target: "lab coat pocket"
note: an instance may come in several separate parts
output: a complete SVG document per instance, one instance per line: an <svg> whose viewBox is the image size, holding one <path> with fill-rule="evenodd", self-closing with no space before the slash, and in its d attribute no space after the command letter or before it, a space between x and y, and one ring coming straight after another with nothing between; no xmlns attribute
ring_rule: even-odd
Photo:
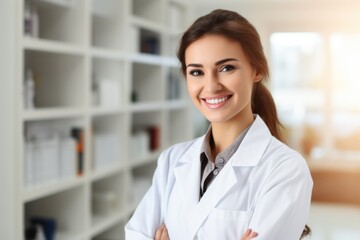
<svg viewBox="0 0 360 240"><path fill-rule="evenodd" d="M217 239L232 240L237 239L235 240L240 240L242 235L248 227L249 223L252 213L252 211L245 211L229 210L214 208L209 215L206 221L203 226L204 228L204 235L206 235L206 239Z"/></svg>

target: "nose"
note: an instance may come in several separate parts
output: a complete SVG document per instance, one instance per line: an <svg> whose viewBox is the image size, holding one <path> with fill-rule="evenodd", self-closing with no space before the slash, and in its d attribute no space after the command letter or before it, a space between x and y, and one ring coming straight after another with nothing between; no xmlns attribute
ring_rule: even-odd
<svg viewBox="0 0 360 240"><path fill-rule="evenodd" d="M207 78L206 85L206 90L211 93L215 93L221 90L222 90L223 87L218 78L216 74L209 74Z"/></svg>

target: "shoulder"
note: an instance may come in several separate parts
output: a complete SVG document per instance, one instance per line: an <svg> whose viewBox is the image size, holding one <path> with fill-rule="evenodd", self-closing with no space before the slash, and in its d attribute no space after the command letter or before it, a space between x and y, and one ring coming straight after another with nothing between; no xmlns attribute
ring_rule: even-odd
<svg viewBox="0 0 360 240"><path fill-rule="evenodd" d="M196 150L200 152L200 147L202 143L204 136L198 138L197 138L196 138L192 140L178 143L171 146L164 150L161 154L159 158L159 163L157 164L163 164L171 166L177 163L184 155L185 154L190 151L194 151L194 155Z"/></svg>
<svg viewBox="0 0 360 240"><path fill-rule="evenodd" d="M272 137L267 149L264 154L262 164L266 165L270 168L273 173L284 175L301 176L310 180L311 178L310 172L306 161L302 155L274 137Z"/></svg>

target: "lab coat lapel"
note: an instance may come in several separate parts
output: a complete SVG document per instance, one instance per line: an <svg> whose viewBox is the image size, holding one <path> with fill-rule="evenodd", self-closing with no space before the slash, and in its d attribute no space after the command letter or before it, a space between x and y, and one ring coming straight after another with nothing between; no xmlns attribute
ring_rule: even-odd
<svg viewBox="0 0 360 240"><path fill-rule="evenodd" d="M201 146L204 138L202 137L195 141L195 142L184 154L179 161L178 166L174 168L174 173L176 180L179 184L182 192L182 203L185 204L187 210L191 215L196 207L199 201L200 193L200 168L201 170L200 154ZM188 223L190 219L187 219Z"/></svg>
<svg viewBox="0 0 360 240"><path fill-rule="evenodd" d="M191 221L192 221L190 232L192 238L195 236L199 229L210 213L212 209L216 207L216 206L226 193L231 190L234 185L239 181L235 171L235 167L252 167L258 164L271 139L271 134L266 125L260 117L256 116L255 120L249 130L238 149L220 172L219 174L211 184L192 213ZM198 184L196 188L200 188Z"/></svg>
<svg viewBox="0 0 360 240"><path fill-rule="evenodd" d="M212 210L223 197L237 182L237 178L235 174L234 170L230 163L226 164L219 174L208 188L195 209L192 213L192 222L190 232L191 230L191 236L194 237L200 227Z"/></svg>
<svg viewBox="0 0 360 240"><path fill-rule="evenodd" d="M200 153L201 147L204 137L199 138L185 153L181 158L178 163L179 164L174 170L176 181L180 184L182 193L183 201L186 207L188 214L188 228L193 239L200 227L206 219L212 210L224 196L238 181L234 168L239 167L249 167L256 166L260 160L270 141L271 135L266 125L261 118L257 116L240 146L209 187L199 202L200 180Z"/></svg>

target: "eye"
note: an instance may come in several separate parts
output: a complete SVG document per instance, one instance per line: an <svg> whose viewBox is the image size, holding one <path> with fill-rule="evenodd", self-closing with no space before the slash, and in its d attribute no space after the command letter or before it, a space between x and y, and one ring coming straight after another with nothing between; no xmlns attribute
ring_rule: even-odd
<svg viewBox="0 0 360 240"><path fill-rule="evenodd" d="M198 76L203 75L203 72L200 70L195 69L193 70L192 70L188 73L193 76Z"/></svg>
<svg viewBox="0 0 360 240"><path fill-rule="evenodd" d="M220 69L220 72L227 72L231 71L235 69L235 67L231 65L224 65L226 66L222 66Z"/></svg>

